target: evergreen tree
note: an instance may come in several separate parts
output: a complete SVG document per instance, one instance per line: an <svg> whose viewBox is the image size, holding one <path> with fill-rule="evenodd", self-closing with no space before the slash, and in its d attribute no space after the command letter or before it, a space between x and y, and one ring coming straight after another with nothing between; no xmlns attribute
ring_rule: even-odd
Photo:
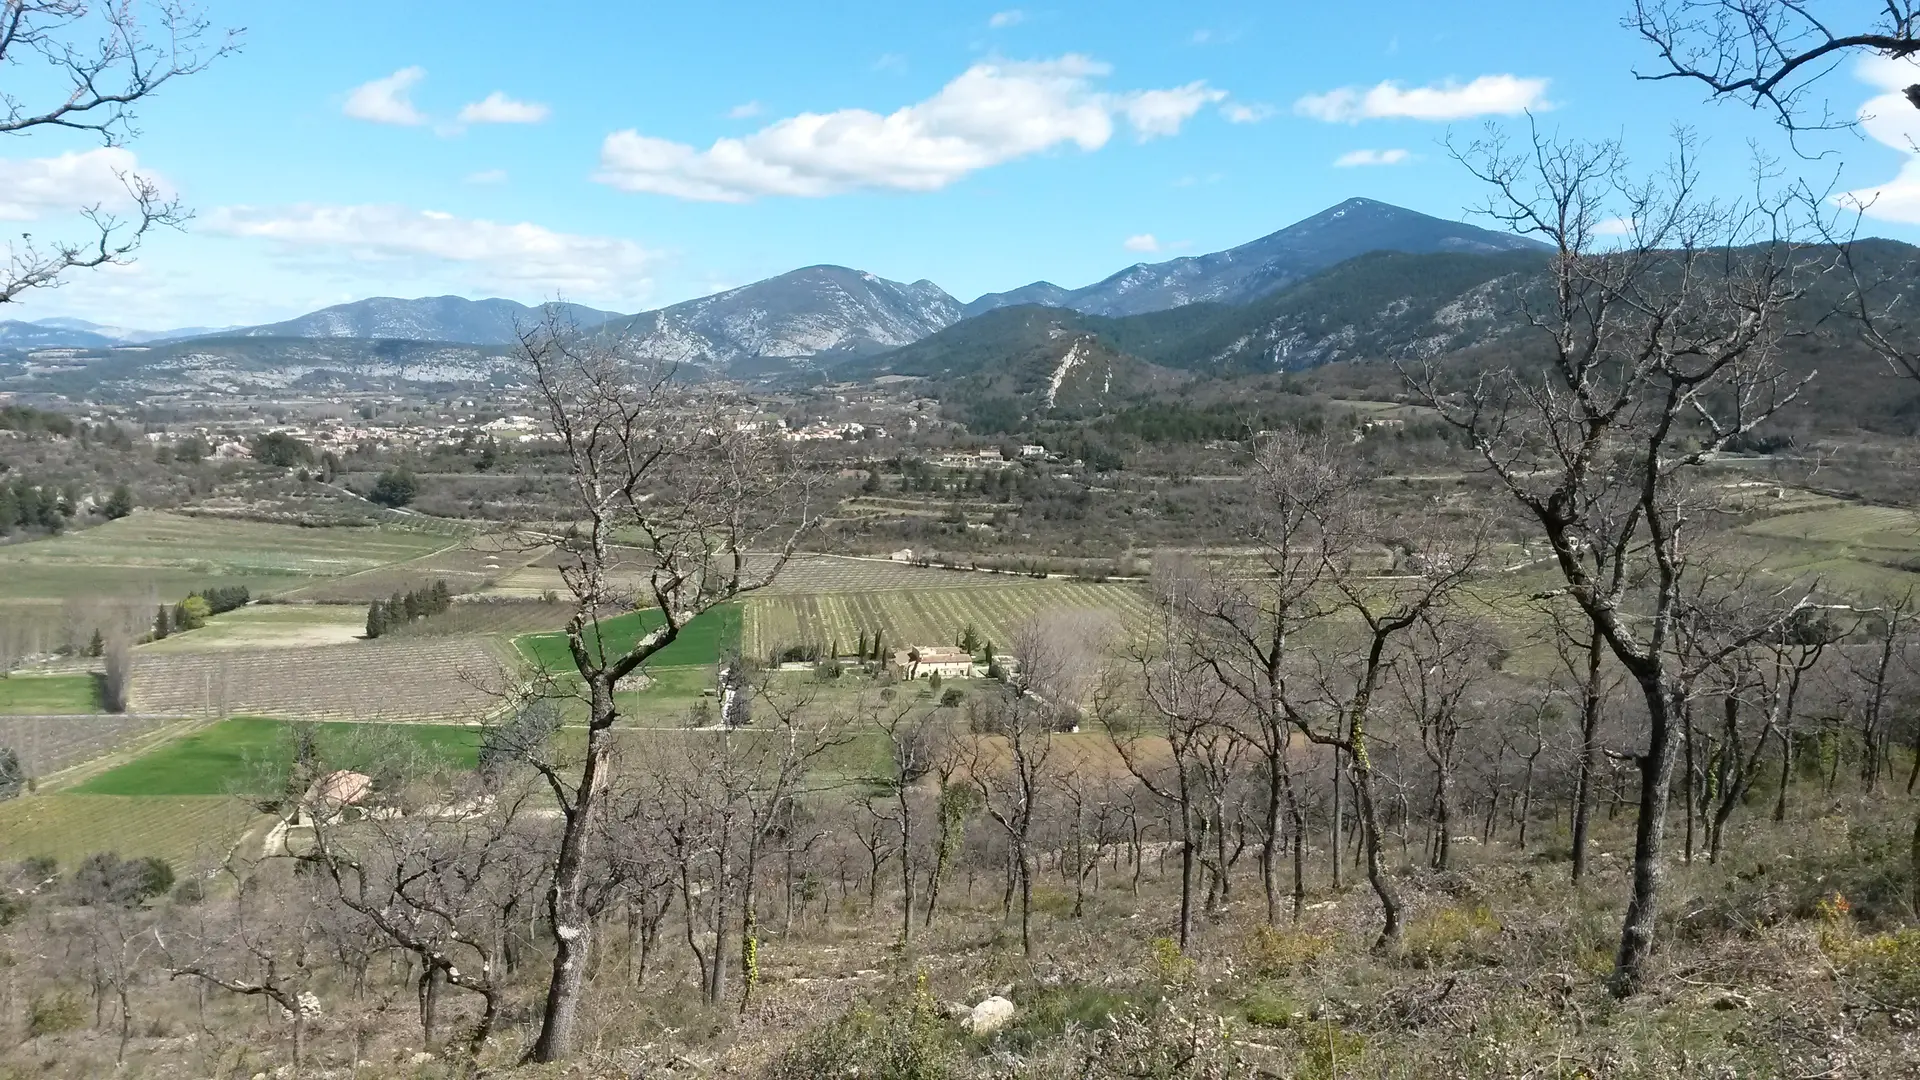
<svg viewBox="0 0 1920 1080"><path fill-rule="evenodd" d="M160 605L156 613L153 630L153 636L155 640L160 640L169 636L171 629L170 609L165 605Z"/></svg>
<svg viewBox="0 0 1920 1080"><path fill-rule="evenodd" d="M977 653L981 645L977 631L973 624L969 623L964 628L958 644L960 648L971 654Z"/></svg>
<svg viewBox="0 0 1920 1080"><path fill-rule="evenodd" d="M386 609L382 601L374 600L369 605L366 619L365 636L370 639L378 638L382 636L386 629Z"/></svg>
<svg viewBox="0 0 1920 1080"><path fill-rule="evenodd" d="M93 632L88 648L87 653L90 657L100 658L104 652L104 641L100 630L96 628Z"/></svg>
<svg viewBox="0 0 1920 1080"><path fill-rule="evenodd" d="M133 511L133 499L129 486L122 482L114 488L102 508L103 515L111 520L123 518Z"/></svg>

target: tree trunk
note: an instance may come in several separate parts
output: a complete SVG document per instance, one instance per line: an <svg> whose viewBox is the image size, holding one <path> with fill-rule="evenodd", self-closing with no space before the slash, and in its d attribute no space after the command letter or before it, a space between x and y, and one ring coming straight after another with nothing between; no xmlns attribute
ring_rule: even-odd
<svg viewBox="0 0 1920 1080"><path fill-rule="evenodd" d="M1673 716L1685 707L1680 694L1655 681L1658 676L1645 676L1642 684L1649 711L1648 748L1639 761L1641 779L1629 905L1625 913L1610 991L1620 999L1635 994L1642 988L1655 936L1659 895L1663 879L1664 838L1671 787Z"/></svg>
<svg viewBox="0 0 1920 1080"><path fill-rule="evenodd" d="M1278 754L1270 750L1268 754L1267 799L1265 814L1265 833L1262 844L1260 859L1265 905L1265 920L1267 926L1277 926L1279 914L1279 903L1277 879L1279 855L1281 850L1281 816L1284 799L1282 775L1283 765ZM1283 740L1286 733L1282 731L1279 735Z"/></svg>
<svg viewBox="0 0 1920 1080"><path fill-rule="evenodd" d="M1336 749L1333 756L1332 811L1331 836L1331 861L1332 887L1337 893L1342 887L1342 863L1344 856L1344 841L1341 764L1340 752Z"/></svg>
<svg viewBox="0 0 1920 1080"><path fill-rule="evenodd" d="M612 680L597 677L589 682L591 716L582 780L565 815L558 858L547 896L548 918L555 938L555 951L540 1033L525 1055L528 1062L551 1064L572 1055L573 1033L584 981L584 960L589 950L593 919L586 902L587 866L586 843L597 827L602 810L602 798L610 781L609 768L614 745L611 728L615 718Z"/></svg>
<svg viewBox="0 0 1920 1080"><path fill-rule="evenodd" d="M1601 706L1604 637L1596 627L1590 638L1580 726L1581 741L1577 769L1572 828L1572 882L1579 883L1587 870L1590 826L1599 750L1597 740Z"/></svg>

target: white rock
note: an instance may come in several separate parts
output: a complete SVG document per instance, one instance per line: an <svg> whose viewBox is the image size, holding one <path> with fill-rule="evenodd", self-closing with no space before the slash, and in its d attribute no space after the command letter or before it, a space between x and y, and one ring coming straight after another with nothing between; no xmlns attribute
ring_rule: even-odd
<svg viewBox="0 0 1920 1080"><path fill-rule="evenodd" d="M435 1055L431 1052L422 1050L415 1053L409 1058L409 1064L417 1066L429 1063L435 1060Z"/></svg>
<svg viewBox="0 0 1920 1080"><path fill-rule="evenodd" d="M966 1019L962 1021L962 1028L973 1035L987 1035L999 1031L1012 1021L1016 1011L1014 1002L1002 996L997 995L987 998L975 1005Z"/></svg>

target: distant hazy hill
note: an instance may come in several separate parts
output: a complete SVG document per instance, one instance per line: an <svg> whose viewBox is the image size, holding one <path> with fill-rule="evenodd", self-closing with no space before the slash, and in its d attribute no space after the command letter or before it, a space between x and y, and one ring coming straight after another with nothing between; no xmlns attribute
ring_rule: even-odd
<svg viewBox="0 0 1920 1080"><path fill-rule="evenodd" d="M33 322L13 321L0 321L0 348L21 349L59 347L91 348L106 347L116 344L115 340L99 333L77 328L61 328Z"/></svg>
<svg viewBox="0 0 1920 1080"><path fill-rule="evenodd" d="M625 337L650 357L746 374L776 371L819 357L841 358L878 352L918 340L960 319L962 305L929 280L903 284L843 266L811 266L743 287L605 324L602 330Z"/></svg>
<svg viewBox="0 0 1920 1080"><path fill-rule="evenodd" d="M506 299L469 300L455 295L414 299L377 297L326 308L287 321L230 331L230 335L255 337L387 339L502 346L516 341L516 329L539 324L553 304L531 307ZM620 317L618 313L571 304L556 305L580 326L587 327Z"/></svg>
<svg viewBox="0 0 1920 1080"><path fill-rule="evenodd" d="M1163 310L1197 302L1245 303L1332 266L1370 251L1489 253L1542 249L1530 239L1438 218L1373 200L1353 198L1267 236L1224 251L1130 267L1088 287L1069 291L1043 281L1008 292L984 295L966 306L969 315L1016 304L1039 303L1097 315L1120 316Z"/></svg>
<svg viewBox="0 0 1920 1080"><path fill-rule="evenodd" d="M0 348L47 348L52 347L97 348L171 340L219 332L221 328L185 327L159 331L153 331L103 325L76 318L56 317L29 321L0 321Z"/></svg>

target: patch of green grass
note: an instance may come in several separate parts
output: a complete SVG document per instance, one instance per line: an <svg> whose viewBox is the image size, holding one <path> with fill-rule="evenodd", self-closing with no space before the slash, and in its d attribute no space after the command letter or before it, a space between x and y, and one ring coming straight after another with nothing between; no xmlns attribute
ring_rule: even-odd
<svg viewBox="0 0 1920 1080"><path fill-rule="evenodd" d="M646 664L649 669L717 664L722 652L736 650L740 641L741 611L739 604L727 604L712 608L684 624L673 642L653 655ZM597 633L590 629L586 639L589 650L603 649L608 658L618 657L664 620L658 608L629 612L600 622ZM551 672L570 672L575 666L564 632L523 635L515 640L516 647L531 664Z"/></svg>
<svg viewBox="0 0 1920 1080"><path fill-rule="evenodd" d="M0 548L0 600L57 600L86 595L138 595L150 587L161 599L176 600L193 590L222 585L247 585L257 596L306 584L314 579L348 574L425 555L449 545L449 538L381 526L318 528L142 511L128 517L83 530Z"/></svg>
<svg viewBox="0 0 1920 1080"><path fill-rule="evenodd" d="M74 789L75 794L159 796L270 794L283 789L293 753L293 723L265 717L236 717L166 744L134 760L94 777ZM474 727L416 724L316 723L320 757L328 766L373 771L400 763L408 754L417 754L427 764L470 769L477 763L481 732Z"/></svg>
<svg viewBox="0 0 1920 1080"><path fill-rule="evenodd" d="M15 675L0 680L0 715L72 715L104 712L99 678L93 673L59 675Z"/></svg>
<svg viewBox="0 0 1920 1080"><path fill-rule="evenodd" d="M69 870L88 855L109 850L127 858L161 857L178 869L215 864L223 858L258 814L242 800L224 796L134 797L62 793L26 797L0 802L0 860L10 861L32 857L52 857Z"/></svg>

